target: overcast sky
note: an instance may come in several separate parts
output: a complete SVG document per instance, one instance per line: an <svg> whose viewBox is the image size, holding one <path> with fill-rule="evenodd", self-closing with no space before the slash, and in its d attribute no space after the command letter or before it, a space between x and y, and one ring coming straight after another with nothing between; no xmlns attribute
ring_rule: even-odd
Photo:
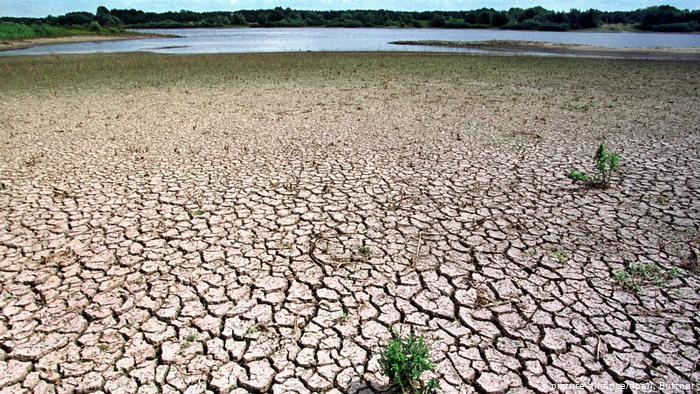
<svg viewBox="0 0 700 394"><path fill-rule="evenodd" d="M696 9L700 8L700 0L616 0L480 0L435 0L421 1L399 0L254 0L0 0L0 16L30 16L34 17L63 14L70 11L87 11L94 12L98 6L103 5L109 8L132 8L157 12L186 9L196 11L229 11L243 9L273 8L277 6L314 10L369 9L416 10L467 10L485 7L500 9L507 9L511 7L528 7L539 5L551 10L568 10L572 8L584 9L593 8L604 10L631 10L655 5L668 4L681 8Z"/></svg>

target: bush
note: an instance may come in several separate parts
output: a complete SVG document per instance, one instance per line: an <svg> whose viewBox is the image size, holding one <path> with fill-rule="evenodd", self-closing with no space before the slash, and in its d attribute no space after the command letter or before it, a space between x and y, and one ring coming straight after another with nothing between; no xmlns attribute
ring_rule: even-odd
<svg viewBox="0 0 700 394"><path fill-rule="evenodd" d="M92 21L88 26L89 30L96 32L100 32L102 29L101 25L96 21Z"/></svg>
<svg viewBox="0 0 700 394"><path fill-rule="evenodd" d="M396 333L392 331L392 338L389 342L380 359L380 364L383 372L389 379L391 386L397 391L401 393L420 393L425 394L437 392L439 386L436 379L430 379L425 385L421 379L422 374L427 371L433 371L434 366L429 357L429 350L422 337L417 337L412 334L407 338L403 338Z"/></svg>

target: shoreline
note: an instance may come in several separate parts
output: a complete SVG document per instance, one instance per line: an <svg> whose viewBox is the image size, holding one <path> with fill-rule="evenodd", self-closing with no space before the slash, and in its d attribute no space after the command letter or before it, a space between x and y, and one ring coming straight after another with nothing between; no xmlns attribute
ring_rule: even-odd
<svg viewBox="0 0 700 394"><path fill-rule="evenodd" d="M677 60L700 61L700 48L613 48L575 44L562 44L547 42L525 41L492 40L484 41L458 41L421 40L417 41L394 41L389 44L408 46L420 46L469 49L487 51L531 54L542 53L567 56L580 56L605 58L664 60Z"/></svg>
<svg viewBox="0 0 700 394"><path fill-rule="evenodd" d="M18 40L0 41L0 52L12 50L20 50L38 46L61 44L68 44L90 42L115 41L124 40L163 38L173 38L178 36L159 34L139 34L127 35L85 35L75 36L55 37L37 38L22 40Z"/></svg>

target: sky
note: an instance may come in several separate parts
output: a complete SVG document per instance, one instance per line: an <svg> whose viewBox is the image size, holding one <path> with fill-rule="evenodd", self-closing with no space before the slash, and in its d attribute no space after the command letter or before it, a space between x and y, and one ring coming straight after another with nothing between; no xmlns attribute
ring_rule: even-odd
<svg viewBox="0 0 700 394"><path fill-rule="evenodd" d="M15 16L42 17L48 15L58 15L73 11L89 11L94 13L98 6L103 5L109 8L133 8L152 12L175 11L185 9L195 11L231 11L243 9L265 9L279 6L297 9L318 10L373 9L383 9L417 11L430 10L470 10L484 7L502 10L514 7L524 8L539 5L552 10L568 10L572 8L585 9L594 8L602 10L632 10L654 5L667 4L683 9L700 9L700 0L523 0L433 0L421 1L399 0L196 0L0 0L0 16Z"/></svg>

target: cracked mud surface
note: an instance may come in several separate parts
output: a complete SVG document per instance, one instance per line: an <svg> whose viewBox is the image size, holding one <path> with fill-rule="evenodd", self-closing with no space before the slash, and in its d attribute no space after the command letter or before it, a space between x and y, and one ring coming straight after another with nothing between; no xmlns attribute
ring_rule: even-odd
<svg viewBox="0 0 700 394"><path fill-rule="evenodd" d="M378 356L392 329L426 336L443 392L554 392L553 384L594 382L621 393L615 383L676 383L683 387L699 380L700 288L697 263L700 223L700 70L694 64L404 55L315 55L225 56L252 69L218 84L187 80L120 88L73 85L45 90L1 91L0 129L0 393L100 391L111 393L189 392L365 392L385 390L387 381L379 373ZM622 155L622 167L609 190L585 190L564 177L574 167L589 170L594 149L602 141ZM646 283L638 293L626 290L611 277L628 264L648 264L682 273L664 283ZM280 73L271 60L286 62L293 71ZM8 70L22 66L21 59L2 64Z"/></svg>

